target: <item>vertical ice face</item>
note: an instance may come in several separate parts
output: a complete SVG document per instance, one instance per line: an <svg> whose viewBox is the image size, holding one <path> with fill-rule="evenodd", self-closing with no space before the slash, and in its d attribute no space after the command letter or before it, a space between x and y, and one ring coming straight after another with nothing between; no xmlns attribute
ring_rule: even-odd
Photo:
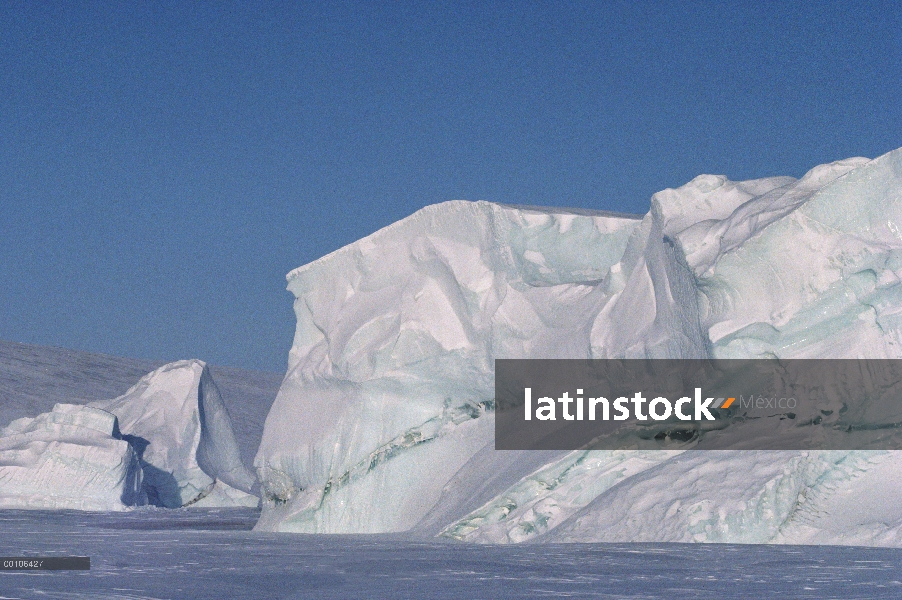
<svg viewBox="0 0 902 600"><path fill-rule="evenodd" d="M646 240L632 241L643 224L638 218L603 213L505 206L483 202L449 202L425 208L408 218L289 274L298 323L286 378L268 418L255 464L264 489L264 510L259 529L323 532L403 531L413 526L435 505L445 484L478 450L492 441L493 360L497 357L592 357L600 350L592 328L602 310L627 284L620 262L628 245L638 246L637 257L663 269L658 256L646 258Z"/></svg>
<svg viewBox="0 0 902 600"><path fill-rule="evenodd" d="M133 445L139 453L144 473L144 484L150 503L166 507L176 507L198 503L205 505L257 505L257 498L250 493L256 479L241 462L228 414L209 371L203 361L187 360L168 364L147 375L123 395L113 400L95 402L90 404L117 416L124 439Z"/></svg>
<svg viewBox="0 0 902 600"><path fill-rule="evenodd" d="M129 506L144 504L146 500L142 487L142 470L136 453L129 443L121 439L115 415L97 408L67 404L57 404L51 412L41 414L34 418L17 419L0 431L0 508L107 510L122 510Z"/></svg>

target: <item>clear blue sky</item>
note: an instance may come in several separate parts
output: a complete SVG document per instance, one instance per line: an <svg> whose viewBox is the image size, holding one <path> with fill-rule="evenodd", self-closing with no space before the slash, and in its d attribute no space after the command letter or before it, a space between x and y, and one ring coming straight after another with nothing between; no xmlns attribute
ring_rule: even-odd
<svg viewBox="0 0 902 600"><path fill-rule="evenodd" d="M814 165L851 156L874 157L902 145L902 2L409 2L105 2L7 2L0 5L0 338L152 359L200 358L216 364L283 371L295 325L284 273L433 203L458 198L644 212L654 191L683 184L700 173L724 174L733 179L802 174Z"/></svg>

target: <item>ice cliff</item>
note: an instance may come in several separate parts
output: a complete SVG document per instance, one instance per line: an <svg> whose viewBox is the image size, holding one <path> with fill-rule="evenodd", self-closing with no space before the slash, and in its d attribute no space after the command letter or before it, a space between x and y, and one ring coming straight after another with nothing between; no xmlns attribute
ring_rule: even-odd
<svg viewBox="0 0 902 600"><path fill-rule="evenodd" d="M855 158L816 167L799 180L785 176L734 183L721 176L701 175L682 187L656 193L645 217L578 210L509 206L478 201L437 204L288 274L288 289L294 294L297 326L286 377L267 420L255 463L263 488L263 513L257 529L314 532L407 531L477 541L573 540L802 541L899 544L902 511L868 497L864 482L881 481L881 492L895 498L902 490L896 453L837 452L652 453L632 452L499 452L492 450L494 358L900 358L902 295L902 149L872 160ZM863 506L831 521L824 516L846 503Z"/></svg>

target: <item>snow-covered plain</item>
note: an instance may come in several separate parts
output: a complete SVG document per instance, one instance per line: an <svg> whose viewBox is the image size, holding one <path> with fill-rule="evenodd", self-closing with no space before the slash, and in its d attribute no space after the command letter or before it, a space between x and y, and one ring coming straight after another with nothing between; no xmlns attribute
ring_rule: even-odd
<svg viewBox="0 0 902 600"><path fill-rule="evenodd" d="M564 452L543 454L492 451L494 358L902 358L902 148L874 160L854 158L816 167L800 179L778 177L742 182L705 174L677 189L657 193L646 216L454 201L433 206L288 274L288 287L296 296L297 327L288 372L267 420L255 465L263 487L263 511L257 530L332 533L400 532L481 542L656 541L902 545L902 455L894 452Z"/></svg>
<svg viewBox="0 0 902 600"><path fill-rule="evenodd" d="M455 543L448 540L412 541L383 536L333 536L264 533L250 530L259 512L252 509L162 509L146 507L123 513L89 513L74 511L0 511L0 555L91 556L90 572L0 572L0 597L10 599L48 599L137 600L246 598L317 599L429 598L434 599L595 598L740 599L757 598L859 599L898 598L902 592L902 549L824 546L691 544L545 544L480 545Z"/></svg>

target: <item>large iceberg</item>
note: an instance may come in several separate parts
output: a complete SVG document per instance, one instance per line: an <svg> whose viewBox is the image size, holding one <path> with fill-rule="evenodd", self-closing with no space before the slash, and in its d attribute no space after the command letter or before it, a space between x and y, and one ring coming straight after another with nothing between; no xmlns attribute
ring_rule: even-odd
<svg viewBox="0 0 902 600"><path fill-rule="evenodd" d="M585 357L591 352L594 318L624 286L619 262L642 222L635 217L580 211L548 211L478 202L450 202L430 207L288 275L298 321L288 372L267 420L256 463L264 494L264 511L258 528L310 532L372 532L409 530L438 503L446 482L481 448L493 443L493 359L499 356L546 357Z"/></svg>
<svg viewBox="0 0 902 600"><path fill-rule="evenodd" d="M902 513L872 499L861 489L878 481L883 499L902 493L902 457L892 452L502 452L493 450L493 360L501 358L902 358L902 149L873 160L854 158L816 167L800 179L777 177L735 183L722 176L701 175L682 187L654 194L647 216L457 201L430 207L287 275L298 321L288 372L268 417L255 463L263 490L263 513L257 529L312 532L402 531L489 542L625 540L876 543L897 545ZM850 501L864 508L841 511Z"/></svg>

